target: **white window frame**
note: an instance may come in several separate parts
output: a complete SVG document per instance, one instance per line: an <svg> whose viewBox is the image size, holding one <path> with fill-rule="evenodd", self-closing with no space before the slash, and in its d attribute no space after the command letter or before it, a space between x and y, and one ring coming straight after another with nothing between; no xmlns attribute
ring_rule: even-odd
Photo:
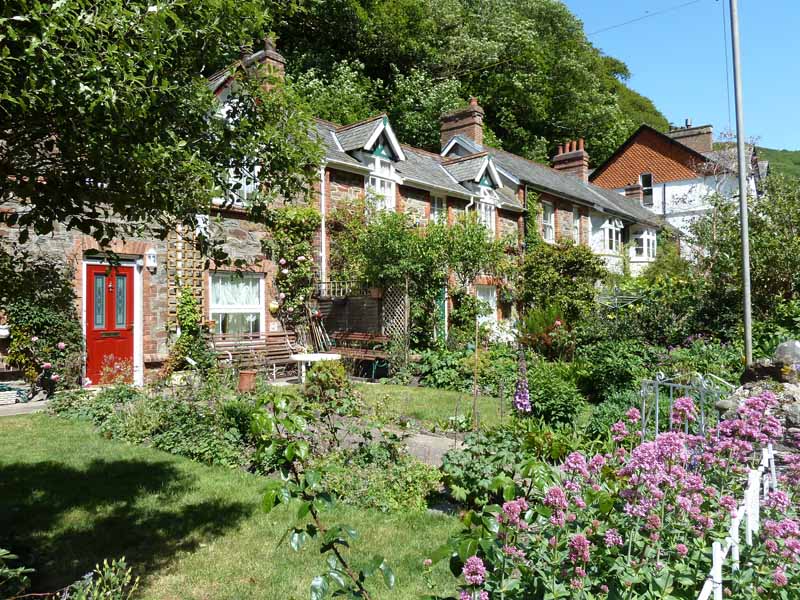
<svg viewBox="0 0 800 600"><path fill-rule="evenodd" d="M542 201L542 237L544 241L551 244L555 243L555 208L552 202L546 201Z"/></svg>
<svg viewBox="0 0 800 600"><path fill-rule="evenodd" d="M649 172L646 172L639 175L639 182L642 187L642 204L646 207L652 207L654 203L653 198L653 187L654 179L653 174ZM649 178L649 185L645 187L645 178Z"/></svg>
<svg viewBox="0 0 800 600"><path fill-rule="evenodd" d="M477 299L488 304L491 310L490 314L479 317L479 323L495 325L498 323L498 300L497 287L493 285L488 285L478 284L474 286ZM481 292L484 292L483 297Z"/></svg>
<svg viewBox="0 0 800 600"><path fill-rule="evenodd" d="M264 275L260 273L242 273L241 277L245 278L258 279L259 285L258 295L259 303L254 305L235 305L213 304L213 293L214 277L227 277L236 278L241 276L234 272L213 272L209 274L209 318L214 319L214 313L236 314L255 313L259 313L259 331L247 335L264 332L266 327L265 292L265 282ZM216 325L222 326L221 322Z"/></svg>
<svg viewBox="0 0 800 600"><path fill-rule="evenodd" d="M572 209L572 229L574 242L579 245L581 241L580 231L581 233L581 216L579 208L574 206Z"/></svg>
<svg viewBox="0 0 800 600"><path fill-rule="evenodd" d="M657 235L655 231L651 229L644 229L637 232L634 239L635 243L632 252L632 258L653 260L657 257Z"/></svg>
<svg viewBox="0 0 800 600"><path fill-rule="evenodd" d="M620 220L615 218L608 218L603 226L604 234L604 252L619 253L621 252L623 245L623 232L624 226Z"/></svg>
<svg viewBox="0 0 800 600"><path fill-rule="evenodd" d="M375 197L376 201L375 207L377 210L394 211L396 208L396 191L394 178L395 174L393 164L390 160L376 156L374 159L371 172L368 179L368 191Z"/></svg>
<svg viewBox="0 0 800 600"><path fill-rule="evenodd" d="M497 193L493 188L481 185L480 192L481 199L475 204L479 222L483 224L490 232L494 237L496 234L496 213Z"/></svg>
<svg viewBox="0 0 800 600"><path fill-rule="evenodd" d="M446 199L442 196L431 196L430 221L434 223L446 223L447 208Z"/></svg>

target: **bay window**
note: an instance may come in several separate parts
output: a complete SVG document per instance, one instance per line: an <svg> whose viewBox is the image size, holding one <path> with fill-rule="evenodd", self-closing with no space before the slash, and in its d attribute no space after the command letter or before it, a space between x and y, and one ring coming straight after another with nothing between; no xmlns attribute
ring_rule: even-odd
<svg viewBox="0 0 800 600"><path fill-rule="evenodd" d="M657 236L655 231L650 229L645 229L638 232L634 239L634 256L638 258L643 258L654 259L656 255Z"/></svg>
<svg viewBox="0 0 800 600"><path fill-rule="evenodd" d="M256 334L263 331L264 311L264 280L262 274L212 273L210 277L210 308L211 318L215 323L215 333L222 334Z"/></svg>

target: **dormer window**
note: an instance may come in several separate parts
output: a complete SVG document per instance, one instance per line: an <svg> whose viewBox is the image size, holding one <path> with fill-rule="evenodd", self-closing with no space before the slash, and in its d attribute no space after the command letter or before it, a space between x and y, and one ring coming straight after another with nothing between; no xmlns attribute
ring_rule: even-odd
<svg viewBox="0 0 800 600"><path fill-rule="evenodd" d="M652 173L642 173L640 176L640 184L642 187L642 202L645 207L653 207L653 181L654 181Z"/></svg>
<svg viewBox="0 0 800 600"><path fill-rule="evenodd" d="M479 222L485 226L489 230L494 238L496 231L496 206L498 197L496 191L490 186L480 185L480 194L481 198L477 203L477 209Z"/></svg>
<svg viewBox="0 0 800 600"><path fill-rule="evenodd" d="M376 155L373 160L372 169L369 179L368 188L368 192L374 197L376 209L381 210L395 210L395 194L394 169L393 162Z"/></svg>

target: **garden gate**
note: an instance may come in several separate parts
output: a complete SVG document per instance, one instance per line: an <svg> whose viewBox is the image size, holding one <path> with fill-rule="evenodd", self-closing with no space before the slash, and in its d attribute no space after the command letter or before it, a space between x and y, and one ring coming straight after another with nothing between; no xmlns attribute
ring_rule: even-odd
<svg viewBox="0 0 800 600"><path fill-rule="evenodd" d="M642 439L646 438L652 420L653 435L658 435L665 417L668 430L673 430L673 411L675 400L684 396L692 398L699 411L699 420L696 425L696 434L705 435L708 417L714 413L716 403L727 396L734 390L735 386L714 375L702 375L697 373L692 376L689 382L683 382L667 378L664 373L659 372L653 380L642 380L640 389L641 403L641 425ZM688 421L685 425L687 434L690 428Z"/></svg>

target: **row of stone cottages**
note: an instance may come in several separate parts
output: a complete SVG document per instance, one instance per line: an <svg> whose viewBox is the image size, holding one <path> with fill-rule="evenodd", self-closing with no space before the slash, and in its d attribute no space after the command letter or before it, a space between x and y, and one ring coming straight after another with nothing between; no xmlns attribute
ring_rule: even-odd
<svg viewBox="0 0 800 600"><path fill-rule="evenodd" d="M330 240L324 218L339 204L373 190L383 198L384 209L411 212L417 222L452 221L465 211L475 211L481 222L496 236L518 235L521 240L532 201L539 203L535 225L546 242L570 240L589 246L615 270L622 265L623 240L632 240L630 262L635 272L654 259L660 220L635 200L589 183L589 157L581 141L567 143L554 158L552 168L483 144L483 110L473 97L466 108L443 115L441 122L441 155L400 144L385 114L344 126L318 120L315 127L324 145L325 157L313 195L323 218L317 241L316 267L321 281L329 279ZM244 257L255 266L242 279L223 269L204 272L201 259L176 236L166 239L131 239L116 241L111 248L123 260L119 269L109 272L97 255L97 243L89 236L61 229L49 236L32 239L29 244L44 253L67 257L74 267L75 285L86 341L85 374L95 382L108 356L131 361L136 383L144 382L146 371L158 369L167 356L169 326L175 315L176 280L196 286L206 317L215 322L216 334L278 334L283 326L267 309L275 294L268 277L274 266L262 253L263 228L248 220L244 209L228 206L217 209L227 241L227 250L233 258ZM284 58L268 43L265 48L242 59L235 67L250 68L259 63L281 75L284 71ZM503 320L504 312L498 307L496 283L488 277L475 281L478 296L494 308L494 319ZM209 84L224 105L230 83L229 70L209 79ZM13 230L0 231L5 238L14 238Z"/></svg>

